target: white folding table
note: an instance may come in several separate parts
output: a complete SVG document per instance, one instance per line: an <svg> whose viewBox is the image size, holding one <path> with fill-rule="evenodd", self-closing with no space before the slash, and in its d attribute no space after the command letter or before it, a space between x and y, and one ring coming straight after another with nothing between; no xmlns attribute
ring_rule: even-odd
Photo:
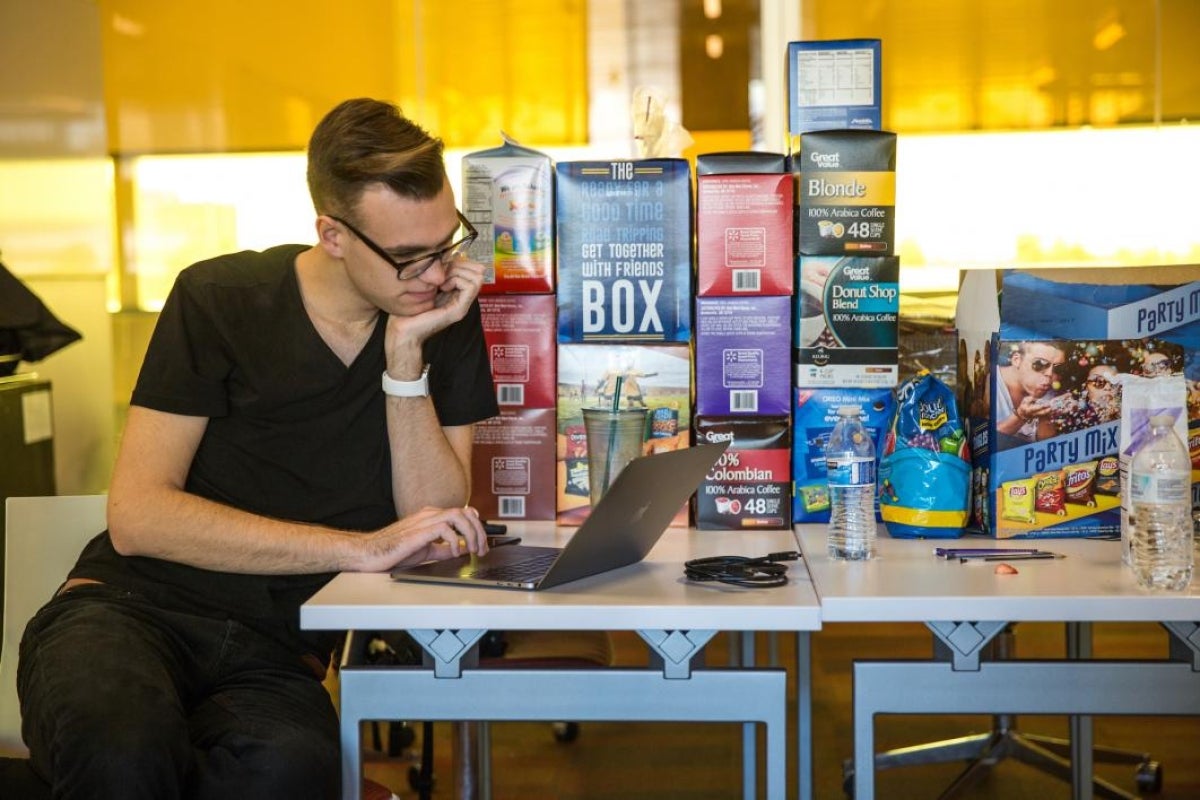
<svg viewBox="0 0 1200 800"><path fill-rule="evenodd" d="M833 562L826 554L826 527L806 524L795 530L821 603L823 622L924 622L946 657L922 661L857 661L854 665L854 798L868 800L874 796L874 715L879 714L949 714L992 713L1072 715L1071 774L1074 800L1092 797L1092 752L1090 714L1199 715L1200 705L1200 580L1185 593L1151 593L1138 588L1130 571L1120 563L1119 542L1081 539L998 541L990 539L897 540L880 531L877 558L867 562ZM1022 621L1062 622L1087 628L1094 621L1145 621L1161 623L1170 634L1170 655L1163 660L1090 660L1090 637L1079 635L1079 646L1063 660L981 660L984 647L1010 623ZM960 563L934 557L936 546L1027 547L1031 545L1066 555L1063 559L1011 562L1019 574L995 574L995 563Z"/></svg>
<svg viewBox="0 0 1200 800"><path fill-rule="evenodd" d="M766 728L766 788L768 798L786 797L786 670L744 664L737 668L706 668L698 657L717 631L797 632L799 796L812 797L808 632L820 628L819 604L802 561L791 562L788 585L775 588L746 588L685 580L682 567L688 559L721 555L759 556L796 549L791 530L726 532L670 528L644 562L538 592L395 582L385 574L342 573L301 608L301 625L307 629L407 630L427 652L425 667L342 669L341 680L343 797L358 800L361 782L360 719L438 720L715 721L747 723L744 735L744 795L756 796L753 722ZM635 630L652 650L656 662L643 668L550 669L488 669L471 666L477 643L487 630ZM575 529L532 521L508 526L528 544L562 546Z"/></svg>

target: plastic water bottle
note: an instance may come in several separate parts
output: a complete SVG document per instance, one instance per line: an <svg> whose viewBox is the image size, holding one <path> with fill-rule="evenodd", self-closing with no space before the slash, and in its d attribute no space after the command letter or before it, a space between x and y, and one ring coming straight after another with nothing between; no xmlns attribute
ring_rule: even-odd
<svg viewBox="0 0 1200 800"><path fill-rule="evenodd" d="M876 534L875 505L875 454L873 441L861 422L861 407L853 405L845 405L838 408L838 420L831 434L825 451L830 501L830 517L827 546L830 558L846 560L862 560L874 556Z"/></svg>
<svg viewBox="0 0 1200 800"><path fill-rule="evenodd" d="M1132 519L1131 564L1138 583L1145 588L1178 591L1189 587L1193 570L1193 522L1191 516L1191 464L1189 454L1175 432L1173 418L1168 415L1155 415L1150 418L1151 433L1149 440L1134 454L1130 470L1131 511Z"/></svg>

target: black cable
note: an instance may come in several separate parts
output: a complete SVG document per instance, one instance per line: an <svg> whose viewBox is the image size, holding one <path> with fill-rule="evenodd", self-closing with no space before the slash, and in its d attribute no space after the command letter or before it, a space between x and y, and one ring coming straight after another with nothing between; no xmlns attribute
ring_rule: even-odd
<svg viewBox="0 0 1200 800"><path fill-rule="evenodd" d="M696 559L685 562L685 576L690 580L700 582L718 582L731 585L755 588L781 587L787 583L787 565L779 562L798 560L801 556L799 552L789 551L770 554L762 557L730 556L719 556Z"/></svg>

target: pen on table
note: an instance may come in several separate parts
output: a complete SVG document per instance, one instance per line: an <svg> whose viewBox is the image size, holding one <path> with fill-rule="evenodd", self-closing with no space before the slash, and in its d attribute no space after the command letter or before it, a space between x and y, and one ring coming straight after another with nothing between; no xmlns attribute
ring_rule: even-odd
<svg viewBox="0 0 1200 800"><path fill-rule="evenodd" d="M934 552L937 557L952 558L966 556L974 557L988 555L1027 554L1041 552L1036 548L935 548Z"/></svg>
<svg viewBox="0 0 1200 800"><path fill-rule="evenodd" d="M1065 558L1064 555L1052 552L1044 551L1043 552L1023 553L1008 556L1002 555L989 555L976 558L961 556L959 558L959 563L966 563L980 561L984 562L1007 561L1032 560L1048 560Z"/></svg>

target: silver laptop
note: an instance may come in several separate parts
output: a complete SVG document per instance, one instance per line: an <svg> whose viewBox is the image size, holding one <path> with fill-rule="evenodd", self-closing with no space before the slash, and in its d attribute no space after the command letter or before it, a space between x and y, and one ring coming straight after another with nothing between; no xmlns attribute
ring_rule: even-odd
<svg viewBox="0 0 1200 800"><path fill-rule="evenodd" d="M394 580L494 586L530 590L541 590L632 564L644 559L726 448L728 443L702 445L640 457L629 462L563 548L516 545L497 547L481 557L465 556L392 571Z"/></svg>

